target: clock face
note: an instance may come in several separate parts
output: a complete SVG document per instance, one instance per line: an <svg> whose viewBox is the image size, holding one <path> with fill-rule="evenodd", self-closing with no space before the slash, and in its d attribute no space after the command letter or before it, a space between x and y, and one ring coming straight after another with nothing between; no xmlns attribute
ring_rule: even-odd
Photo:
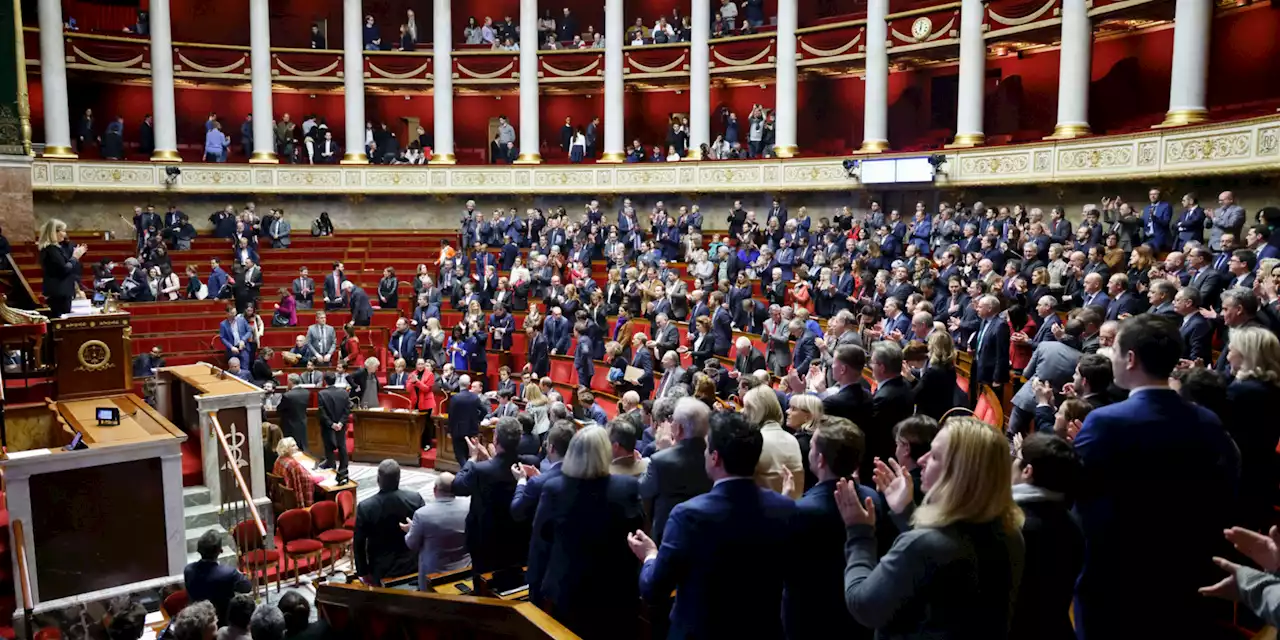
<svg viewBox="0 0 1280 640"><path fill-rule="evenodd" d="M913 22L911 29L912 36L917 40L923 40L932 34L932 25L931 20L927 17L921 17Z"/></svg>

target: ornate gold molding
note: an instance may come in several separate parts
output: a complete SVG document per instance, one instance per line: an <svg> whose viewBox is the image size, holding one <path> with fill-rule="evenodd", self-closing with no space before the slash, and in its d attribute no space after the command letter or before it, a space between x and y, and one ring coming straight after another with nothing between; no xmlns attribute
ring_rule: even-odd
<svg viewBox="0 0 1280 640"><path fill-rule="evenodd" d="M842 168L845 157L777 159L756 161L694 161L675 163L623 163L624 157L607 156L593 165L497 165L457 166L455 158L438 158L426 166L333 166L183 163L181 179L169 186L159 167L142 163L83 161L41 157L31 165L33 191L71 198L76 193L297 194L345 196L466 194L478 191L518 195L578 193L597 195L645 193L718 193L750 191L849 191L863 188ZM1280 118L1280 114L1243 121L1189 126L1108 137L1042 141L1030 144L946 149L947 164L935 183L940 188L1011 184L1040 184L1136 180L1203 175L1263 173L1280 170ZM883 152L876 157L922 157L932 152L901 153Z"/></svg>

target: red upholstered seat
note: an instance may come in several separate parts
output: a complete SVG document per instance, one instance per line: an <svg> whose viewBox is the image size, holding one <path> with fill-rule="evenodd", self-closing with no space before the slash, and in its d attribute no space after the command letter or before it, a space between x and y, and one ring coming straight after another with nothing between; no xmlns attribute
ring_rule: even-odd
<svg viewBox="0 0 1280 640"><path fill-rule="evenodd" d="M355 494L351 491L345 491L338 494L336 500L340 510L340 515L343 519L343 529L353 530L355 525Z"/></svg>
<svg viewBox="0 0 1280 640"><path fill-rule="evenodd" d="M277 550L258 549L241 554L240 561L247 566L257 567L265 565L270 566L274 565L279 562L280 554Z"/></svg>
<svg viewBox="0 0 1280 640"><path fill-rule="evenodd" d="M166 597L162 604L163 611L172 618L176 615L189 604L190 600L188 592L184 589L173 593Z"/></svg>
<svg viewBox="0 0 1280 640"><path fill-rule="evenodd" d="M248 519L237 524L232 530L232 535L239 553L239 558L238 562L240 570L250 578L253 590L256 595L260 577L262 586L269 592L269 570L277 566L281 555L279 551L266 549L264 545L265 541L255 521Z"/></svg>
<svg viewBox="0 0 1280 640"><path fill-rule="evenodd" d="M292 555L297 555L320 552L323 548L323 545L321 541L314 539L303 539L287 542L285 546L285 553Z"/></svg>
<svg viewBox="0 0 1280 640"><path fill-rule="evenodd" d="M317 539L325 545L335 544L339 544L351 541L354 536L354 531L343 529L333 529L327 531L321 532L317 535Z"/></svg>
<svg viewBox="0 0 1280 640"><path fill-rule="evenodd" d="M322 544L324 548L330 549L331 567L336 566L338 556L335 551L343 552L355 536L352 530L340 528L341 512L341 505L335 501L322 501L314 504L311 508L312 525L315 536ZM345 492L338 497L351 494Z"/></svg>

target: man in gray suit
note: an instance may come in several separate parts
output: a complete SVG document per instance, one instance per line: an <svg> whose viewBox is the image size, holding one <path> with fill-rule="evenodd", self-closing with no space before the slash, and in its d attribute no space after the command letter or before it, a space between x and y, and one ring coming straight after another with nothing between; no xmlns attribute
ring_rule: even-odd
<svg viewBox="0 0 1280 640"><path fill-rule="evenodd" d="M850 345L862 347L862 341L856 329L856 321L851 311L845 309L838 312L828 323L828 328L825 336L821 341L822 347L821 351L823 365L827 373L827 383L830 388L836 384L832 369L835 351L841 346Z"/></svg>
<svg viewBox="0 0 1280 640"><path fill-rule="evenodd" d="M663 363L663 371L667 371L665 354L676 350L680 345L680 339L677 327L670 322L667 315L661 313L655 316L655 327L653 340L647 346L654 351Z"/></svg>
<svg viewBox="0 0 1280 640"><path fill-rule="evenodd" d="M315 323L308 328L306 338L307 342L317 355L315 360L318 365L327 365L331 363L337 346L334 328L327 325L326 320L326 312L317 310Z"/></svg>
<svg viewBox="0 0 1280 640"><path fill-rule="evenodd" d="M689 397L678 399L672 419L671 434L658 433L656 440L659 449L650 459L649 466L640 479L640 492L648 513L652 514L653 540L659 545L669 513L676 505L711 490L712 483L705 470L704 454L706 447L705 440L709 426L710 409L699 400Z"/></svg>
<svg viewBox="0 0 1280 640"><path fill-rule="evenodd" d="M414 512L412 519L400 524L400 528L405 532L405 544L409 550L418 554L418 583L420 591L429 591L429 575L435 573L459 571L472 565L466 538L466 518L470 508L470 497L455 497L453 493L454 474L446 472L439 475L434 484L434 501L428 502Z"/></svg>
<svg viewBox="0 0 1280 640"><path fill-rule="evenodd" d="M1034 382L1039 381L1048 382L1054 390L1061 389L1067 382L1072 382L1078 361L1081 357L1081 337L1085 325L1077 318L1066 323L1058 340L1042 342L1035 350L1023 372L1028 382L1021 387L1012 400L1013 409L1011 413L1008 427L1010 434L1023 433L1034 424L1034 418L1037 402L1034 391Z"/></svg>
<svg viewBox="0 0 1280 640"><path fill-rule="evenodd" d="M1231 234L1235 237L1240 237L1246 217L1246 211L1236 203L1233 192L1225 191L1220 194L1218 199L1220 207L1216 209L1205 209L1206 220L1205 226L1210 229L1210 248L1215 251L1221 251L1221 238L1223 234Z"/></svg>
<svg viewBox="0 0 1280 640"><path fill-rule="evenodd" d="M291 225L285 217L283 210L277 210L277 216L267 231L272 243L272 248L289 248L291 245L290 233L291 235Z"/></svg>
<svg viewBox="0 0 1280 640"><path fill-rule="evenodd" d="M662 377L654 395L655 400L673 395L674 389L680 387L687 371L679 366L679 354L675 351L667 351L662 358Z"/></svg>

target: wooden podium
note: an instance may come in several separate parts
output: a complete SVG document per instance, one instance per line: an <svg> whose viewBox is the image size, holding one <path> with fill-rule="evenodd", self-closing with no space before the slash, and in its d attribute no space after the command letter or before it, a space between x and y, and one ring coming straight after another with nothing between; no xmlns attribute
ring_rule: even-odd
<svg viewBox="0 0 1280 640"><path fill-rule="evenodd" d="M57 364L57 398L64 400L130 392L132 387L132 360L130 330L130 313L117 313L80 316L52 320L54 347L54 360Z"/></svg>

